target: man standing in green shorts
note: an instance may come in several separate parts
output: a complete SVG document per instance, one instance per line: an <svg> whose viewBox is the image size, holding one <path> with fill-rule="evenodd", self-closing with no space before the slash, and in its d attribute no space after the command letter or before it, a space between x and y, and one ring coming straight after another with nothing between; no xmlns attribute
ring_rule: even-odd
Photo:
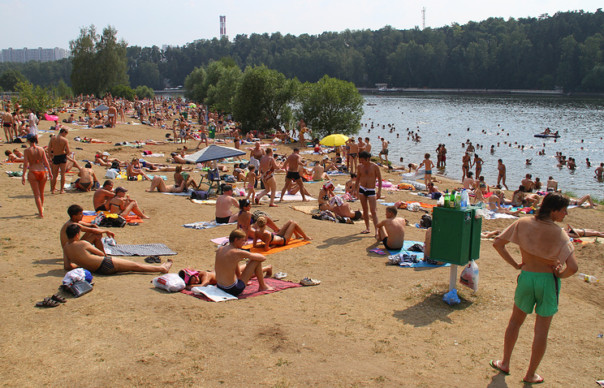
<svg viewBox="0 0 604 388"><path fill-rule="evenodd" d="M491 361L490 365L504 374L510 374L510 359L522 325L527 315L532 313L535 307L536 318L531 358L527 372L522 381L528 384L543 383L543 378L535 373L546 350L548 332L553 316L557 312L561 278L567 278L577 272L578 266L574 253L574 248L567 235L555 222L562 222L567 213L568 198L558 193L550 193L545 198L536 216L519 219L502 232L494 242L493 246L507 263L522 271L518 277L513 310L504 338L503 359ZM505 247L511 241L519 246L523 261L518 264Z"/></svg>

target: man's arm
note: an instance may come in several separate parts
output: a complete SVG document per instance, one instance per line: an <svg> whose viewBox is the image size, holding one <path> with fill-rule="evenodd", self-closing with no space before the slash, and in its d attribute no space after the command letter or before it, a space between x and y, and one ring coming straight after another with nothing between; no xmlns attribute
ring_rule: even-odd
<svg viewBox="0 0 604 388"><path fill-rule="evenodd" d="M505 245L510 242L499 237L494 240L493 246L503 259L515 268L520 270L524 263L518 264L515 260L509 253L505 247Z"/></svg>
<svg viewBox="0 0 604 388"><path fill-rule="evenodd" d="M266 260L266 258L264 255L257 253L253 253L245 251L241 251L243 252L242 256L244 257L242 258L247 258L251 260L256 261L262 262Z"/></svg>
<svg viewBox="0 0 604 388"><path fill-rule="evenodd" d="M99 256L106 256L106 254L100 250L90 243L86 241L82 241L86 243L85 248L89 253Z"/></svg>
<svg viewBox="0 0 604 388"><path fill-rule="evenodd" d="M67 256L64 250L63 254L64 270L69 271L77 268L77 265L73 264Z"/></svg>
<svg viewBox="0 0 604 388"><path fill-rule="evenodd" d="M373 166L375 171L376 171L376 175L378 182L378 188L377 199L381 198L382 184L382 180L381 171L378 166L374 164Z"/></svg>
<svg viewBox="0 0 604 388"><path fill-rule="evenodd" d="M573 252L568 258L566 262L566 267L562 272L563 265L559 264L554 268L556 276L560 278L566 278L571 276L578 271L578 264Z"/></svg>

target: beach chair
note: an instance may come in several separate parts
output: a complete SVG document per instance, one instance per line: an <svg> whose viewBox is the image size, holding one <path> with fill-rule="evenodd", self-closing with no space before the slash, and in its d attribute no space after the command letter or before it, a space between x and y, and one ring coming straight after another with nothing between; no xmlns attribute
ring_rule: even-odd
<svg viewBox="0 0 604 388"><path fill-rule="evenodd" d="M208 192L211 193L213 191L218 195L222 194L222 187L221 183L222 181L218 169L211 169L201 178L198 187L199 190L201 184L204 183L208 185ZM204 181L205 178L205 183Z"/></svg>

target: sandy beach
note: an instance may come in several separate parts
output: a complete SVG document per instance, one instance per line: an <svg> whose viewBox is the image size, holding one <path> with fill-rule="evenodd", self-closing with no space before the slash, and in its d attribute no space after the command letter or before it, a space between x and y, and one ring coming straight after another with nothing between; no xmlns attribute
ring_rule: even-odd
<svg viewBox="0 0 604 388"><path fill-rule="evenodd" d="M64 275L58 230L68 218L66 210L73 203L92 211L92 193L50 194L46 185L45 218L39 220L29 183L0 174L0 275L1 309L4 315L0 337L0 372L5 386L257 386L280 387L419 386L520 387L531 351L534 316L529 317L521 332L512 360L511 377L495 373L488 360L501 358L504 332L511 313L517 274L493 249L490 241L481 241L479 292L457 285L463 303L452 307L442 302L442 294L448 290L449 268L409 269L386 265L387 257L368 252L377 246L372 235L361 235L362 223L351 225L316 220L290 207L306 203L285 201L279 207L255 206L280 221L295 219L313 239L311 244L268 256L267 262L296 282L307 276L323 281L319 286L290 289L249 299L219 303L206 302L181 293L168 294L152 287L153 274L127 274L96 277L93 292L55 308L37 309L33 304L55 293ZM574 276L562 281L560 309L551 326L547 352L538 371L548 386L595 386L595 380L604 378L604 284L589 284ZM209 240L229 235L230 226L199 230L183 228L182 224L214 219L214 206L193 203L185 197L146 192L149 182L115 181L116 186L125 186L151 219L141 224L113 230L120 244L164 243L177 253L171 273L185 267L212 269L216 245ZM67 136L78 160L93 159L98 149L122 160L140 156L143 148L167 155L148 160L162 162L181 144L151 145L139 149L112 145L118 142L165 138L165 130L142 125L121 124L112 129L76 129ZM575 245L580 272L604 279L604 250L602 244ZM565 222L577 227L604 230L602 206L595 209L571 208ZM385 202L420 199L406 191L385 192ZM483 220L483 230L503 229L512 219ZM108 140L113 144L87 144L74 141L76 135ZM405 239L423 241L425 231L408 226ZM424 213L401 210L398 214L415 224ZM458 186L456 182L439 178L441 190ZM401 174L383 173L384 178L399 183ZM317 182L307 187L315 198L321 186ZM106 169L94 165L97 176L102 183ZM18 170L19 164L2 164L3 171ZM49 133L40 135L40 145L48 145ZM282 153L291 153L290 146L274 146ZM1 152L21 145L0 144ZM46 131L52 123L43 120L38 127ZM285 175L277 175L278 189L282 187ZM337 176L334 183L343 184L347 176ZM379 217L383 219L385 207L378 204ZM320 160L318 155L302 155L309 160ZM173 184L172 173L160 173L168 176L168 184ZM518 247L509 248L518 259ZM198 182L201 173L195 172L192 177ZM520 182L507 182L512 188ZM358 201L350 208L360 209Z"/></svg>

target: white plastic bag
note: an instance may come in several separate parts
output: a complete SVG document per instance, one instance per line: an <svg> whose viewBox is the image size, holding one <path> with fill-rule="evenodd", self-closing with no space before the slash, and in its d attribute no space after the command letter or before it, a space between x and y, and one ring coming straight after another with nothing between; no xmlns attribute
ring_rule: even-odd
<svg viewBox="0 0 604 388"><path fill-rule="evenodd" d="M165 290L169 292L178 292L184 289L186 285L183 279L176 273L168 273L155 278L151 281L156 288L158 288Z"/></svg>
<svg viewBox="0 0 604 388"><path fill-rule="evenodd" d="M474 260L471 260L467 266L465 267L460 276L460 283L470 288L475 292L478 290L479 274L479 270L477 265Z"/></svg>

